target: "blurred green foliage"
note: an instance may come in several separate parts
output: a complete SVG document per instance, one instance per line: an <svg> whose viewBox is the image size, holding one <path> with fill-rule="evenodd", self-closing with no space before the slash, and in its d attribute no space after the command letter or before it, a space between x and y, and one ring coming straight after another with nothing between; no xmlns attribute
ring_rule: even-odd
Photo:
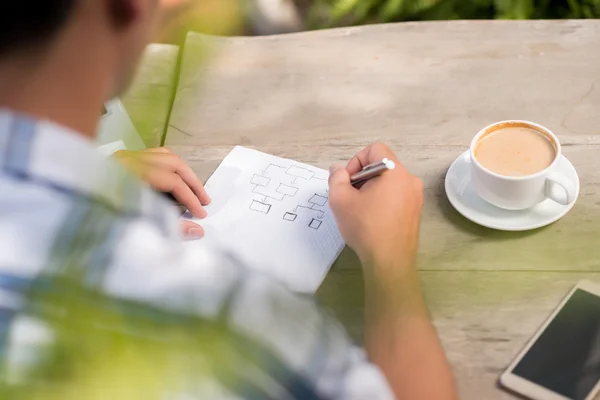
<svg viewBox="0 0 600 400"><path fill-rule="evenodd" d="M358 25L373 23L432 20L479 19L566 19L595 18L600 17L600 0L314 0L309 9L307 24L310 29L328 28L337 26Z"/></svg>
<svg viewBox="0 0 600 400"><path fill-rule="evenodd" d="M29 346L21 351L20 360L28 360L27 367L20 365L16 367L5 362L0 365L0 400L162 400L169 393L179 390L184 392L198 388L205 378L217 375L232 388L237 382L228 370L239 363L232 348L236 343L223 325L180 314L175 311L158 309L125 300L116 300L84 287L72 279L54 278L51 285L42 283L43 290L31 290L24 314L41 322L51 333L52 340L48 342L28 342Z"/></svg>

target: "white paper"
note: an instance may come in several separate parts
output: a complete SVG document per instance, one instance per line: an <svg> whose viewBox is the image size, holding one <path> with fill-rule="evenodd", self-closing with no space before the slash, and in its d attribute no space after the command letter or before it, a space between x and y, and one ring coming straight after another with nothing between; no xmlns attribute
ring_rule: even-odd
<svg viewBox="0 0 600 400"><path fill-rule="evenodd" d="M112 156L115 153L120 150L127 150L127 149L123 141L119 140L114 142L108 143L97 148L103 156L108 157Z"/></svg>
<svg viewBox="0 0 600 400"><path fill-rule="evenodd" d="M199 241L186 242L186 246L199 246L215 241L221 247L236 254L248 267L271 275L288 285L294 291L314 293L322 282L327 272L342 250L344 244L328 204L328 172L319 168L238 146L231 151L206 183L205 188L213 200L206 208L209 217L196 221L205 228L205 237Z"/></svg>

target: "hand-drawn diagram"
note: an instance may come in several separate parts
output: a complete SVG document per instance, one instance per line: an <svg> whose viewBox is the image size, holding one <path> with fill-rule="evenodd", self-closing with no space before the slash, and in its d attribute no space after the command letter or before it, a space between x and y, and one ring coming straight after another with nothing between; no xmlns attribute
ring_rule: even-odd
<svg viewBox="0 0 600 400"><path fill-rule="evenodd" d="M270 204L263 203L259 201L253 200L250 206L250 209L254 211L261 212L267 214L269 213L271 206Z"/></svg>
<svg viewBox="0 0 600 400"><path fill-rule="evenodd" d="M313 229L318 229L320 226L322 222L323 221L318 220L313 218L313 220L312 218L309 224L309 227Z"/></svg>
<svg viewBox="0 0 600 400"><path fill-rule="evenodd" d="M273 212L273 205L279 202L296 197L301 190L303 183L313 180L327 181L325 178L318 177L315 171L301 166L293 165L286 167L270 163L265 169L253 175L250 181L254 197L249 206L250 210L266 214ZM322 221L325 216L325 209L328 198L328 192L325 188L324 193L315 193L306 201L298 200L307 203L298 205L282 213L282 219L289 222L305 221L307 227L317 230L321 227Z"/></svg>
<svg viewBox="0 0 600 400"><path fill-rule="evenodd" d="M289 221L293 221L297 218L297 214L292 213L288 212L285 212L283 218L285 220Z"/></svg>

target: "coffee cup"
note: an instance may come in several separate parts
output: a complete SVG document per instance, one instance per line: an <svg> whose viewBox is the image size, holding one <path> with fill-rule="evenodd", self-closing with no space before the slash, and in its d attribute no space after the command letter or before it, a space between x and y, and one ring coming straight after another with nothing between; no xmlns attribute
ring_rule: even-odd
<svg viewBox="0 0 600 400"><path fill-rule="evenodd" d="M557 170L562 156L560 143L555 134L545 127L529 121L511 120L493 123L479 131L472 140L470 148L472 183L478 195L486 201L500 208L511 210L522 210L532 207L546 199L550 199L563 205L568 205L576 200L575 184Z"/></svg>

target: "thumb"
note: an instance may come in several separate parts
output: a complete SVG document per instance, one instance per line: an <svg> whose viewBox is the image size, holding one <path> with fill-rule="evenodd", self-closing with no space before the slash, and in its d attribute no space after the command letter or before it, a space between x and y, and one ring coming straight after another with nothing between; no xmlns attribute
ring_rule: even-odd
<svg viewBox="0 0 600 400"><path fill-rule="evenodd" d="M199 225L191 221L187 220L180 220L181 224L180 229L181 229L181 233L184 239L198 239L204 237L204 229Z"/></svg>
<svg viewBox="0 0 600 400"><path fill-rule="evenodd" d="M343 184L350 184L350 177L348 172L346 168L339 164L333 164L329 170L329 186Z"/></svg>
<svg viewBox="0 0 600 400"><path fill-rule="evenodd" d="M354 189L351 184L350 177L348 170L341 165L335 164L330 167L329 185L330 195L333 201L340 200L348 197L354 194Z"/></svg>

